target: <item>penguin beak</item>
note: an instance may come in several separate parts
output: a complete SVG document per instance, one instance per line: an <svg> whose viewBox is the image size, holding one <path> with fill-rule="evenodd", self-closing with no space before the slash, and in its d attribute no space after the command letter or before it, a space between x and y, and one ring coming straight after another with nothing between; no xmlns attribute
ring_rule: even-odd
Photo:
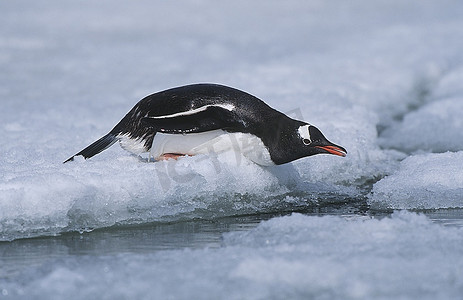
<svg viewBox="0 0 463 300"><path fill-rule="evenodd" d="M347 152L344 148L333 144L334 145L318 146L314 146L317 148L324 150L326 153L335 155L339 156L344 157L346 156Z"/></svg>
<svg viewBox="0 0 463 300"><path fill-rule="evenodd" d="M309 135L315 142L311 145L314 145L312 147L319 149L317 154L330 154L345 157L347 153L347 151L342 147L332 143L326 139L319 129L318 129L314 126L309 126Z"/></svg>

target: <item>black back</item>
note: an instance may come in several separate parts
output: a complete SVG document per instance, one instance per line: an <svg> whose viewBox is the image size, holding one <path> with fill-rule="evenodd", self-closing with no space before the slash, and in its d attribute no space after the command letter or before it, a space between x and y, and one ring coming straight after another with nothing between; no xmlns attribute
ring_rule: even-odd
<svg viewBox="0 0 463 300"><path fill-rule="evenodd" d="M145 150L149 151L156 133L164 131L159 128L159 123L164 127L168 127L171 133L178 133L201 132L220 128L228 132L238 132L249 133L259 137L268 149L274 163L280 164L305 156L293 146L298 127L307 123L292 119L272 108L256 97L245 92L226 86L214 84L194 84L170 89L149 95L138 102L114 128L104 137L89 146L77 154L88 158L102 151L114 143L118 135L122 134L134 139L141 139L144 143ZM189 111L209 105L218 105L225 105L230 104L234 106L233 110L229 111L215 107L210 108L199 116L194 115L178 118L172 118L163 120L157 119L154 125L150 117L167 116ZM73 156L66 161L73 160Z"/></svg>
<svg viewBox="0 0 463 300"><path fill-rule="evenodd" d="M111 132L116 135L120 133L128 135L132 138L141 138L145 140L145 146L148 151L151 146L156 130L143 121L144 118L171 115L209 105L218 104L231 104L236 108L223 120L222 129L229 132L237 132L250 133L260 137L267 147L274 147L276 141L281 141L280 133L288 131L288 127L295 128L304 122L297 121L297 126L292 119L272 108L256 97L242 91L226 86L214 84L194 84L170 89L147 96L138 102L133 108L114 128Z"/></svg>

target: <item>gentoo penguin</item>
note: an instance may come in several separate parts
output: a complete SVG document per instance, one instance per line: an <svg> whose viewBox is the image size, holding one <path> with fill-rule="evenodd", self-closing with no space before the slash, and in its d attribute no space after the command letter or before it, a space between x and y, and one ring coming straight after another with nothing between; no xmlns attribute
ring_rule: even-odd
<svg viewBox="0 0 463 300"><path fill-rule="evenodd" d="M186 155L193 155L224 151L233 149L242 153L246 157L257 164L267 166L284 164L303 157L324 153L345 156L347 152L344 148L329 142L317 128L305 122L293 119L272 108L256 97L234 88L215 84L194 84L170 89L149 95L138 102L116 126L106 135L65 161L65 163L73 160L75 156L81 155L87 159L106 149L118 141L123 148L137 155L146 152L156 160L175 158Z"/></svg>

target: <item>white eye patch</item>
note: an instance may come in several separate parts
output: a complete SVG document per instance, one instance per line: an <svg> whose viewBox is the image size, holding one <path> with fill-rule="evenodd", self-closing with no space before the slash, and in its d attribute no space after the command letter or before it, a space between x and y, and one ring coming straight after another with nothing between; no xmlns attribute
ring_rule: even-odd
<svg viewBox="0 0 463 300"><path fill-rule="evenodd" d="M309 126L312 126L310 125L303 125L298 128L298 132L300 136L303 140L304 144L307 145L311 143L313 143L312 142L309 130Z"/></svg>

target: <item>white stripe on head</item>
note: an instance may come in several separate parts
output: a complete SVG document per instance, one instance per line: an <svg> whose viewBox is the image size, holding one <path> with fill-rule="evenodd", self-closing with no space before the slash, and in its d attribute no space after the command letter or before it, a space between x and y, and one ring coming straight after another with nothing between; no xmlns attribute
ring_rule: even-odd
<svg viewBox="0 0 463 300"><path fill-rule="evenodd" d="M207 108L212 107L219 107L225 109L229 111L233 111L236 107L232 104L209 104L211 105L206 105L198 108L183 112L180 112L169 115L159 116L153 116L148 118L154 119L158 119L173 118L178 117L191 115L207 110Z"/></svg>
<svg viewBox="0 0 463 300"><path fill-rule="evenodd" d="M301 126L298 128L298 132L300 136L302 139L306 139L310 141L310 143L312 142L309 130L309 127L312 126L308 124L306 125Z"/></svg>

